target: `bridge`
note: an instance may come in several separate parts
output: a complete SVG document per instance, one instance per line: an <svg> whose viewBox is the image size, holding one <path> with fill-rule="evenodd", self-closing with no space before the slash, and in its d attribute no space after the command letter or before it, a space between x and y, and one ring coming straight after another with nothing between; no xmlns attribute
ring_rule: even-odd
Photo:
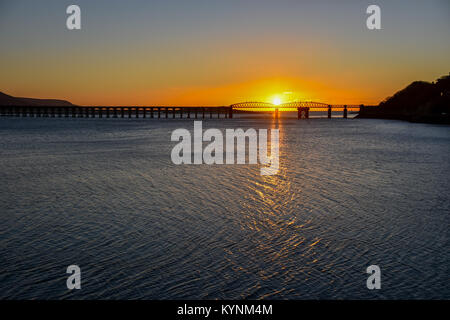
<svg viewBox="0 0 450 320"><path fill-rule="evenodd" d="M99 106L0 106L0 116L39 117L106 118L159 118L188 118L201 119L212 118L233 118L233 112L246 111L273 111L275 117L279 117L279 111L297 111L298 119L309 119L309 112L318 111L328 111L328 118L331 118L332 111L343 111L343 118L347 118L347 114L348 110L359 110L365 106L361 105L331 105L318 102L300 101L298 102L291 102L278 105L264 102L245 102L233 104L229 106L215 106L217 107L206 106Z"/></svg>
<svg viewBox="0 0 450 320"><path fill-rule="evenodd" d="M343 117L347 119L348 110L358 111L365 106L361 105L337 104L333 105L319 102L307 101L288 102L283 104L277 105L271 103L250 101L251 102L243 102L230 105L233 110L265 110L269 111L273 110L275 113L275 117L278 117L278 111L293 111L297 110L298 114L298 120L303 118L308 119L310 111L328 111L328 118L331 118L332 112L335 111L343 111Z"/></svg>

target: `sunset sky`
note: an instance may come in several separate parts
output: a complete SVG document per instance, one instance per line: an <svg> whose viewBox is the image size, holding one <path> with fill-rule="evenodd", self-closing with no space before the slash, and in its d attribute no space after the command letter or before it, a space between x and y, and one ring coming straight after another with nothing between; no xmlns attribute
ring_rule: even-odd
<svg viewBox="0 0 450 320"><path fill-rule="evenodd" d="M375 104L415 80L431 81L450 72L450 0L366 1L304 1L188 0L172 1L60 0L48 1L0 0L0 91L15 96L66 99L76 104L89 105L225 105L238 102L254 100L270 102L277 98L284 102L295 100L311 100L328 103ZM382 30L372 32L366 28L366 9L371 3L381 6ZM81 7L82 29L77 31L66 30L66 7L75 3Z"/></svg>

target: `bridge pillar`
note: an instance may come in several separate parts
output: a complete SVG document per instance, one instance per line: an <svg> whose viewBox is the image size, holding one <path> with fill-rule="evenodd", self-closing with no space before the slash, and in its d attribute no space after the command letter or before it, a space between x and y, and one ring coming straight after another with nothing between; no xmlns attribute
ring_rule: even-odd
<svg viewBox="0 0 450 320"><path fill-rule="evenodd" d="M310 108L308 107L304 108L306 109L305 112L305 118L308 119L309 119L309 112Z"/></svg>
<svg viewBox="0 0 450 320"><path fill-rule="evenodd" d="M279 109L277 108L275 108L275 118L278 119L279 117Z"/></svg>
<svg viewBox="0 0 450 320"><path fill-rule="evenodd" d="M343 118L347 118L347 105L344 105L343 116Z"/></svg>
<svg viewBox="0 0 450 320"><path fill-rule="evenodd" d="M233 117L233 108L231 105L229 108L229 118L232 119Z"/></svg>
<svg viewBox="0 0 450 320"><path fill-rule="evenodd" d="M331 119L332 112L332 108L331 105L328 105L328 119Z"/></svg>

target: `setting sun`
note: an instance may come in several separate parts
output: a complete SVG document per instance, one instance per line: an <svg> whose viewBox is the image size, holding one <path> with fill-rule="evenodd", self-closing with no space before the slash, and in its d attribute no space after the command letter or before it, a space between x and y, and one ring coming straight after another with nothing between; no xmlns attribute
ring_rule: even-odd
<svg viewBox="0 0 450 320"><path fill-rule="evenodd" d="M273 104L277 106L281 104L281 99L279 98L274 98L273 100Z"/></svg>

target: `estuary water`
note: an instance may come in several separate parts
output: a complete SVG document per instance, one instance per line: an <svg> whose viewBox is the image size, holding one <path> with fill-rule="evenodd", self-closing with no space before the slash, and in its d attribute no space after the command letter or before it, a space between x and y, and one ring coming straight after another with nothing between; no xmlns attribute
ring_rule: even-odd
<svg viewBox="0 0 450 320"><path fill-rule="evenodd" d="M193 130L193 120L119 119L0 118L0 299L359 299L450 299L449 269L450 175L450 127L394 121L355 119L315 119L303 120L237 116L233 119L215 119L202 121L205 128L278 128L280 132L280 172L273 176L260 176L260 165L174 165L169 154L176 143L170 141L171 132L179 127ZM81 289L69 291L66 286L68 265L78 265L81 269ZM366 267L377 264L381 270L381 290L368 290Z"/></svg>

